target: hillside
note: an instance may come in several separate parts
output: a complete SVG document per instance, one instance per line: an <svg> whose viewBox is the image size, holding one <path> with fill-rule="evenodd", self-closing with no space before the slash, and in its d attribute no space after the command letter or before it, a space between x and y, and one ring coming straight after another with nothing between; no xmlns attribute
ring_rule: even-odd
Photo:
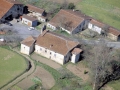
<svg viewBox="0 0 120 90"><path fill-rule="evenodd" d="M116 28L120 30L120 26L119 28L120 22L120 0L84 0L80 1L80 2L76 4L76 9L78 9L82 11L84 13L103 22Z"/></svg>

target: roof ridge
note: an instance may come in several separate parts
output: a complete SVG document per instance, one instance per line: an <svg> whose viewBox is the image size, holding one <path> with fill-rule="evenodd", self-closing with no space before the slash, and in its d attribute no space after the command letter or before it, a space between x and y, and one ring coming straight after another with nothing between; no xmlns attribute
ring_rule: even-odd
<svg viewBox="0 0 120 90"><path fill-rule="evenodd" d="M62 10L73 15L73 16L83 19L81 17L69 12L67 10L63 9L60 10ZM74 10L73 12L75 12ZM72 11L72 10L71 9L71 11ZM83 16L83 18L84 18L84 17Z"/></svg>

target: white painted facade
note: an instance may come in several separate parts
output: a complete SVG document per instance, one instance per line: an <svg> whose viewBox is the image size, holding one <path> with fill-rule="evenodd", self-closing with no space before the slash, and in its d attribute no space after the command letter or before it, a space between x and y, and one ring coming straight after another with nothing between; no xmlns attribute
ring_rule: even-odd
<svg viewBox="0 0 120 90"><path fill-rule="evenodd" d="M102 30L103 29L99 27L90 23L89 22L88 27L89 29L94 31L98 33L99 34L101 34Z"/></svg>
<svg viewBox="0 0 120 90"><path fill-rule="evenodd" d="M50 29L56 30L56 27L52 25L49 23L47 23L47 27L52 28Z"/></svg>
<svg viewBox="0 0 120 90"><path fill-rule="evenodd" d="M46 48L36 45L35 46L35 51L36 53L41 55L52 60L56 62L58 62L58 63L63 65L65 63L64 56L64 55L58 53L50 50L48 49L44 49Z"/></svg>
<svg viewBox="0 0 120 90"><path fill-rule="evenodd" d="M83 22L79 24L76 28L70 28L73 29L72 32L62 27L59 27L64 31L65 31L69 34L74 34L78 33L87 27L88 20L84 20ZM47 27L52 28L50 29L56 30L58 28L54 26L49 23L47 23Z"/></svg>
<svg viewBox="0 0 120 90"><path fill-rule="evenodd" d="M23 23L29 26L33 27L37 26L38 21L37 20L33 21L29 20L25 18L22 18L22 23Z"/></svg>
<svg viewBox="0 0 120 90"><path fill-rule="evenodd" d="M29 55L34 51L34 45L31 45L30 47L23 44L21 44L21 48L20 52L24 54Z"/></svg>
<svg viewBox="0 0 120 90"><path fill-rule="evenodd" d="M80 57L80 53L78 54L72 54L71 61L73 63L74 63L78 62Z"/></svg>

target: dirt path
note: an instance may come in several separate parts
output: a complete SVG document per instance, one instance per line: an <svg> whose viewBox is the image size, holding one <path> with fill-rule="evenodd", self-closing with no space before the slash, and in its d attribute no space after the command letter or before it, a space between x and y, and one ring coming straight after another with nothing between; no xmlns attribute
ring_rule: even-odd
<svg viewBox="0 0 120 90"><path fill-rule="evenodd" d="M55 85L55 81L52 75L47 71L43 68L41 67L36 67L36 69L34 73L27 77L19 83L16 85L19 87L25 90L26 90L33 85L35 84L32 82L32 80L35 76L36 77L40 78L42 82L42 85L45 90L49 90L51 88ZM27 83L27 84L26 85L26 83Z"/></svg>
<svg viewBox="0 0 120 90"><path fill-rule="evenodd" d="M41 55L34 54L30 57L32 57L32 59L36 60L49 66L57 70L62 67L61 66L61 65L51 60L40 56Z"/></svg>
<svg viewBox="0 0 120 90"><path fill-rule="evenodd" d="M34 63L28 56L24 55L22 55L19 51L15 51L20 54L26 58L27 58L28 62L29 60L31 64L31 67L29 71L24 73L24 74L17 78L12 82L7 85L0 90L6 90L16 84L23 79L29 75L34 72L35 68Z"/></svg>
<svg viewBox="0 0 120 90"><path fill-rule="evenodd" d="M67 69L71 71L71 72L82 79L84 83L85 82L88 81L89 77L89 75L88 74L84 74L84 71L89 71L89 69L84 66L85 65L79 64L79 66L77 65L69 64L68 66L67 64Z"/></svg>

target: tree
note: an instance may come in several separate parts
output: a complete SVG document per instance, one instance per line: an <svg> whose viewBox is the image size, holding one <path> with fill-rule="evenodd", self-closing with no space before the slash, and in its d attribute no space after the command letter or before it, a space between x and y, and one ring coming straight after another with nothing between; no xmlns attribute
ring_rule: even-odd
<svg viewBox="0 0 120 90"><path fill-rule="evenodd" d="M75 9L75 7L74 3L69 3L68 8L69 9Z"/></svg>
<svg viewBox="0 0 120 90"><path fill-rule="evenodd" d="M90 51L85 54L84 56L87 60L89 64L89 68L90 67L92 71L91 75L92 75L93 86L93 90L98 90L99 87L103 85L103 80L107 77L105 76L109 73L107 72L109 68L108 66L108 62L109 63L113 60L111 50L112 52L112 49L108 47L107 48L107 43L103 40L101 40L101 41L93 46L92 49L91 48L89 49Z"/></svg>

